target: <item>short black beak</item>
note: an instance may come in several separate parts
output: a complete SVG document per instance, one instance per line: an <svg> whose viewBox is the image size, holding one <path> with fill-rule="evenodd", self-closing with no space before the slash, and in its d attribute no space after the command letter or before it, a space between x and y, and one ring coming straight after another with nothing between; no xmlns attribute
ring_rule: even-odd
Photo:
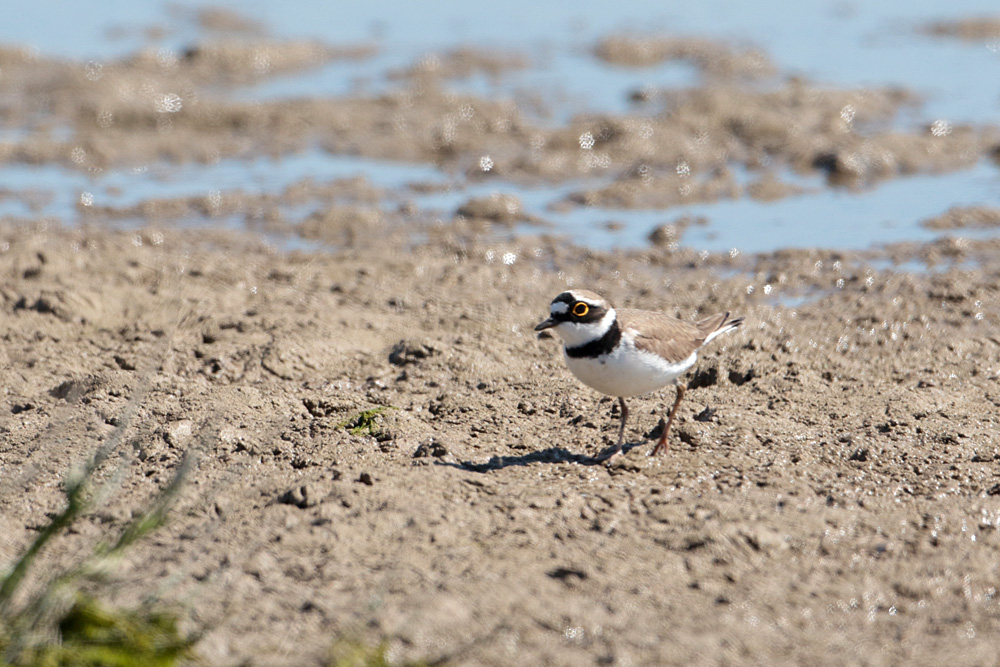
<svg viewBox="0 0 1000 667"><path fill-rule="evenodd" d="M535 331L542 331L557 325L558 324L554 319L550 317L537 325L534 328Z"/></svg>

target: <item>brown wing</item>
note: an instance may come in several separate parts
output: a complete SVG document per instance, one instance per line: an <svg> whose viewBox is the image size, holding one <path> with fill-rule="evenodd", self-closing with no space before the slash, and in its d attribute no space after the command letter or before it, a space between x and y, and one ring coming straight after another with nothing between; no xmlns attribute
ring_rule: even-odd
<svg viewBox="0 0 1000 667"><path fill-rule="evenodd" d="M729 312L713 315L693 323L683 321L661 313L623 309L617 311L620 320L626 328L630 328L636 332L635 343L637 348L653 352L674 363L685 359L702 346L707 338L717 331L724 333L742 323L743 318L729 319Z"/></svg>
<svg viewBox="0 0 1000 667"><path fill-rule="evenodd" d="M700 347L708 333L700 329L701 321L697 324L680 320L661 313L625 309L617 310L620 323L624 329L632 329L635 333L635 344L638 349L653 352L673 363L684 360Z"/></svg>

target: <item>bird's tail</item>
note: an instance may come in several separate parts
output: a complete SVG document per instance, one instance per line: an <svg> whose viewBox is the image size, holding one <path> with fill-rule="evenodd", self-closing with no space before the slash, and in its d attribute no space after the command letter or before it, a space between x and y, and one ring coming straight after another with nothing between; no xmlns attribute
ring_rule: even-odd
<svg viewBox="0 0 1000 667"><path fill-rule="evenodd" d="M739 327L745 318L741 317L730 318L730 312L725 312L727 313L714 315L697 322L696 325L705 337L703 344L706 344L718 336Z"/></svg>

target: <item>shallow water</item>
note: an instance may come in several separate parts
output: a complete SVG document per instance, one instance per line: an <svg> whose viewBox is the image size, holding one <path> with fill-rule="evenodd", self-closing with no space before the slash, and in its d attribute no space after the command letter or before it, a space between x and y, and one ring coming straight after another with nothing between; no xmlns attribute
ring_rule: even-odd
<svg viewBox="0 0 1000 667"><path fill-rule="evenodd" d="M895 85L921 95L924 106L902 112L894 121L905 130L935 119L991 125L1000 121L996 88L984 81L1000 64L1000 40L973 42L927 37L917 29L931 19L979 16L995 10L994 2L970 0L949 3L945 13L936 2L853 3L832 1L761 5L719 0L670 8L650 1L613 6L594 1L565 6L520 2L481 7L451 1L422 6L399 2L383 3L377 8L315 2L280 7L265 2L213 2L260 21L275 38L316 38L333 45L376 43L377 55L356 61L339 61L229 92L238 100L377 93L400 85L386 74L417 62L425 54L468 45L527 55L532 66L491 79L480 75L447 84L453 89L489 98L513 98L554 126L577 114L591 112L621 113L630 110L629 93L641 88L687 87L698 80L694 68L674 63L650 68L624 68L606 64L591 54L596 40L619 31L712 37L763 48L783 73L798 73L821 85L840 87ZM273 192L307 175L319 180L363 174L369 181L413 202L421 211L447 218L466 199L498 190L521 198L527 213L544 219L576 242L598 248L642 246L652 228L684 216L703 216L709 224L687 227L679 243L700 250L766 251L782 247L863 248L900 241L926 241L942 234L923 229L918 223L955 205L993 204L1000 193L1000 174L990 162L965 171L896 179L859 192L827 188L819 177L796 179L814 191L772 202L742 198L661 210L553 209L573 188L564 184L526 186L494 180L487 185L470 183L428 165L396 163L333 155L317 150L278 159L230 160L195 166L149 165L92 176L57 166L16 166L3 169L3 187L10 191L33 190L29 203L20 197L0 199L0 215L50 215L71 223L77 220L76 203L88 192L95 202L123 206L143 199L205 194L222 189ZM197 3L177 3L170 9L155 3L108 2L102 12L48 0L26 5L0 25L0 42L30 44L41 54L96 61L150 46L178 50L204 36L193 17ZM444 191L426 195L400 192L410 181L448 184ZM17 138L17 128L4 128L4 139ZM160 36L150 38L148 28L163 26Z"/></svg>

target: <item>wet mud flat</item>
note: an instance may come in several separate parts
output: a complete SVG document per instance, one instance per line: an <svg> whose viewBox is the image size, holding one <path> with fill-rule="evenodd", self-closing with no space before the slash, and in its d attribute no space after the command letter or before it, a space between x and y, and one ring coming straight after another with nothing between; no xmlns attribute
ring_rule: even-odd
<svg viewBox="0 0 1000 667"><path fill-rule="evenodd" d="M133 552L117 575L123 600L151 587L184 609L190 625L209 628L198 649L211 664L297 664L320 660L337 635L389 641L394 658L446 659L458 664L523 662L543 664L759 661L890 664L955 660L989 663L998 626L995 558L1000 517L1000 453L996 442L1000 345L995 328L1000 253L994 244L964 244L960 258L919 275L829 252L806 251L737 258L650 251L599 254L542 238L502 247L469 241L398 248L362 244L342 253L278 253L241 234L195 239L183 231L124 232L6 228L3 237L3 556L10 558L63 498L58 486L68 467L94 449L134 399L141 411L128 435L130 463L119 492L47 559L56 564L103 535L164 483L189 448L201 451L200 462L166 528ZM667 394L633 400L626 457L609 471L591 458L618 435L614 405L576 382L565 368L555 339L537 339L530 327L546 315L548 300L567 284L597 286L616 302L694 317L726 308L746 317L745 325L704 352L665 456L646 456Z"/></svg>
<svg viewBox="0 0 1000 667"><path fill-rule="evenodd" d="M267 193L234 189L115 203L114 192L81 192L72 222L47 214L45 191L1 191L27 210L0 220L0 563L14 558L65 499L60 487L67 470L113 434L132 409L114 496L46 555L43 567L65 565L121 524L165 483L189 451L200 456L166 527L132 551L115 575L114 599L127 604L153 593L182 610L185 626L204 633L197 652L209 664L321 664L339 636L387 646L391 659L473 664L994 663L1000 512L1000 338L997 333L1000 242L964 233L996 226L996 210L986 205L927 212L926 227L948 234L933 242L854 252L811 250L713 254L683 247L683 224L663 228L649 249L599 251L552 234L503 190L503 183L580 182L558 207L669 208L680 202L746 196L770 201L796 192L795 173L823 173L828 187L854 189L913 173L935 174L995 159L1000 134L992 125L894 127L898 109L915 103L908 90L830 90L781 73L765 54L694 41L612 39L594 45L597 56L624 66L683 57L706 71L704 84L685 91L637 91L635 114L577 117L560 126L524 114L514 102L464 96L446 90L450 78L531 65L514 56L457 49L391 74L400 87L387 95L246 102L228 94L245 84L333 59L370 57L368 50L309 44L199 45L178 56L152 52L100 64L63 62L14 48L0 49L4 80L3 119L23 131L0 144L0 163L73 169L99 177L104 171L285 155L309 149L431 164L466 182L497 181L501 195L471 199L447 216L427 215L407 199L437 185L417 182L390 192L359 179L299 182ZM691 319L725 310L746 318L741 329L715 341L700 357L665 456L646 456L670 391L631 401L627 454L609 470L592 458L617 438L617 408L570 376L555 339L533 334L552 297L569 286L597 290L617 305L661 310ZM304 251L280 245L290 237L318 242ZM536 236L509 231L524 220L535 225Z"/></svg>
<svg viewBox="0 0 1000 667"><path fill-rule="evenodd" d="M351 94L284 97L267 94L267 84L336 65L376 59L377 44L330 45L210 31L180 52L153 48L102 61L69 62L14 45L0 45L6 95L0 106L0 117L11 130L0 143L0 166L48 166L91 176L93 185L79 192L72 211L51 211L53 193L40 186L0 190L0 201L17 202L28 220L41 217L97 223L124 222L134 226L152 223L234 220L251 227L341 243L344 219L367 231L386 209L404 211L413 223L459 219L474 224L545 224L545 211L565 213L593 207L624 210L657 210L674 219L674 207L737 199L769 202L802 194L818 186L858 192L899 177L950 173L996 162L1000 152L1000 129L993 124L923 116L921 94L896 86L842 88L808 80L758 48L745 48L707 39L613 34L593 45L593 60L627 71L680 63L695 72L697 84L679 88L643 87L629 92L629 109L621 113L578 113L561 120L542 98L531 94L493 97L470 93L470 79L502 80L537 65L527 54L460 47L429 54L409 66L384 72L384 87ZM433 167L443 176L437 183L414 179L389 192L366 182L327 183L308 178L255 188L215 184L211 167L243 160L282 160L306 153ZM205 169L205 187L186 195L151 194L137 199L103 179L125 172L157 174L167 184L178 170ZM471 200L444 212L420 208L420 195L492 185L507 204L487 211ZM561 194L539 211L525 212L517 194L531 187L560 188ZM932 34L949 35L946 24L935 24Z"/></svg>

